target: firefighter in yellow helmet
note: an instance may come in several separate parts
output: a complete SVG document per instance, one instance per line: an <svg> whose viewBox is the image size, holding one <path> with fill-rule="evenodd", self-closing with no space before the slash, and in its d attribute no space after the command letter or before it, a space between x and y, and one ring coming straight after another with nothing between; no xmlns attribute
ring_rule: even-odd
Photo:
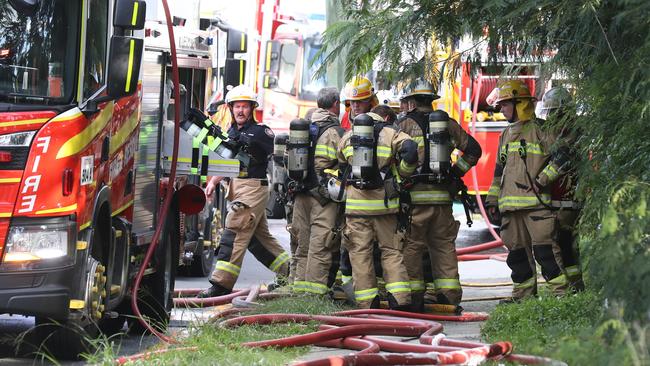
<svg viewBox="0 0 650 366"><path fill-rule="evenodd" d="M350 121L353 121L355 117L360 114L369 112L374 107L380 103L375 93L374 88L370 80L364 77L357 76L345 85L345 100L350 103L351 107L350 114Z"/></svg>
<svg viewBox="0 0 650 366"><path fill-rule="evenodd" d="M412 174L417 165L417 145L407 134L398 131L396 127L387 123L379 116L373 113L361 113L354 118L352 131L348 131L341 139L338 148L339 169L343 172L347 187L347 196L345 206L346 224L343 243L347 248L352 266L352 275L354 284L354 295L357 305L362 308L379 308L379 293L373 260L373 241L378 241L389 306L394 309L407 309L411 301L410 288L402 254L404 233L397 226L397 214L399 203L394 187L397 181Z"/></svg>
<svg viewBox="0 0 650 366"><path fill-rule="evenodd" d="M350 130L355 116L370 112L373 107L377 106L379 102L371 82L368 78L360 76L356 76L346 84L343 90L344 99L346 104L350 104L350 107L342 119L341 125L345 130ZM349 289L349 284L352 279L352 270L349 256L344 242L341 249L340 268L342 275L342 282L345 287ZM381 271L378 267L377 274L380 277ZM342 241L347 240L343 236Z"/></svg>
<svg viewBox="0 0 650 366"><path fill-rule="evenodd" d="M553 151L557 137L541 128L541 121L536 119L534 112L535 106L535 99L524 82L520 80L509 80L499 84L497 104L510 123L500 136L498 154L493 181L487 196L486 205L494 218L502 215L501 232L502 240L509 250L507 261L513 282L512 301L535 295L537 286L536 281L535 260L541 267L542 275L548 283L555 294L564 294L568 282L555 255L557 227L556 216L551 207L550 189L553 182L559 177L568 157L559 150Z"/></svg>
<svg viewBox="0 0 650 366"><path fill-rule="evenodd" d="M255 254L267 267L281 276L288 276L289 253L285 252L277 240L270 234L266 217L266 208L269 195L267 173L268 156L272 154L274 134L268 127L256 123L253 118L254 109L257 105L256 95L252 89L243 84L230 90L226 96L226 101L232 114L233 122L228 132L228 138L246 146L251 161L247 166L241 168L239 177L231 179L229 183L229 208L217 255L217 263L209 281L213 285L199 294L199 297L210 297L224 295L231 292L240 272L245 252L250 246L259 244ZM205 188L209 195L216 185L220 183L223 177L212 177Z"/></svg>
<svg viewBox="0 0 650 366"><path fill-rule="evenodd" d="M425 286L422 259L428 252L432 270L434 298L430 300L436 303L458 305L462 297L462 291L459 279L455 242L459 228L459 222L455 220L452 211L452 202L459 190L461 177L480 160L482 150L477 141L443 111L432 109L432 102L437 98L433 86L424 79L416 79L405 91L401 98L408 103L409 110L404 118L400 119L398 123L400 129L410 135L418 145L419 162L417 171L410 179L413 183L410 193L411 217L411 227L407 237L404 254L412 291L413 311L423 311ZM457 159L456 164L451 165L451 153L455 147L464 154Z"/></svg>

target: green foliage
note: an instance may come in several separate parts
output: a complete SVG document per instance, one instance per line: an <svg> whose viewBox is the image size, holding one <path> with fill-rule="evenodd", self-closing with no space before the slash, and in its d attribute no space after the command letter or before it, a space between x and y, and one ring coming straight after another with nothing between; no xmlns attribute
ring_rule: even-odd
<svg viewBox="0 0 650 366"><path fill-rule="evenodd" d="M319 299L313 296L306 296L302 297L287 297L265 302L263 307L255 309L252 313L293 313L319 315L322 314L330 314L339 311L351 309L349 307L343 306L326 298L321 298Z"/></svg>
<svg viewBox="0 0 650 366"><path fill-rule="evenodd" d="M537 299L530 299L518 304L502 305L498 306L481 329L482 336L489 342L508 340L514 344L516 353L541 355L563 361L570 365L643 365L650 361L647 338L650 333L650 326L643 327L632 327L621 321L614 318L607 318L598 298L594 293L585 292L575 295L559 298L547 294Z"/></svg>
<svg viewBox="0 0 650 366"><path fill-rule="evenodd" d="M326 61L335 60L340 48L347 48L346 77L368 71L373 65L395 80L407 80L426 71L430 80L438 77L429 73L434 59L428 55L439 46L457 42L461 39L472 39L476 47L465 50L461 58L474 66L497 65L504 60L542 63L543 78L562 74L563 82L573 87L580 113L576 119L567 119L561 127L579 132L575 148L577 156L582 158L578 167L578 194L585 202L578 230L580 248L588 286L613 303L622 304L624 319L650 321L650 217L647 203L650 198L650 53L650 27L647 20L650 13L650 2L643 0L579 0L573 1L533 0L341 0L341 11L347 18L327 29L323 51ZM445 66L458 71L458 62Z"/></svg>
<svg viewBox="0 0 650 366"><path fill-rule="evenodd" d="M265 365L285 365L305 354L309 351L309 347L294 347L282 349L268 349L244 347L240 345L245 342L273 339L308 333L318 330L318 323L299 324L295 323L264 325L251 325L234 328L223 328L216 324L207 323L191 325L188 329L187 336L182 340L182 344L172 347L198 347L197 351L183 351L171 352L150 357L130 364L137 365L161 364L168 365ZM243 314L276 313L329 314L334 312L348 309L337 304L326 298L319 298L311 296L302 297L286 297L275 300L262 302L263 306ZM120 348L114 345L116 339L112 337L99 339L98 350L95 354L85 356L89 364L114 365ZM153 347L153 351L163 347Z"/></svg>

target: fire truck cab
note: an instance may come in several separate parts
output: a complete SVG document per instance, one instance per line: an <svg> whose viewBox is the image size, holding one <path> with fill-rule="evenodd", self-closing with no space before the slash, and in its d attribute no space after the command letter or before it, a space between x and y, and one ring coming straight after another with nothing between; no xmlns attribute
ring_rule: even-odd
<svg viewBox="0 0 650 366"><path fill-rule="evenodd" d="M185 46L178 37L182 96L180 102L171 99L169 44L165 39L164 48L143 35L147 5L145 1L121 0L64 0L42 1L11 0L0 2L0 85L0 313L34 316L36 324L31 342L37 346L44 340L57 358L75 358L92 349L91 339L100 332L111 333L121 330L127 320L131 331L143 331L136 319L130 316L131 291L156 227L161 222L160 207L166 191L173 189L176 197L164 222L161 239L152 261L146 268L138 300L142 314L159 330L164 330L169 322L177 266L194 253L205 255L206 230L211 221L209 208L199 215L184 216L179 207L178 189L186 184L199 182L200 178L192 175L192 163L182 160L192 155L192 141L188 135L180 136L182 152L178 178L173 183L167 178L171 161L169 120L174 108L205 107L210 92L212 66L199 47L189 47L198 37L187 37ZM239 164L210 152L205 155L210 165L205 174L235 176ZM199 262L197 271L205 273L205 262Z"/></svg>

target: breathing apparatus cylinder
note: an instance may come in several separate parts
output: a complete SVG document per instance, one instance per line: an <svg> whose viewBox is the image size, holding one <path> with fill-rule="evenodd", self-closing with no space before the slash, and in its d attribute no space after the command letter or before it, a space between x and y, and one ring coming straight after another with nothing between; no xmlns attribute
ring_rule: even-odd
<svg viewBox="0 0 650 366"><path fill-rule="evenodd" d="M214 124L210 119L197 109L192 108L187 114L184 121L181 122L181 128L193 137L198 139L202 143L222 157L226 159L231 159L235 157L240 150L223 132L220 127Z"/></svg>
<svg viewBox="0 0 650 366"><path fill-rule="evenodd" d="M449 117L446 112L439 110L435 110L429 114L429 129L427 138L429 145L429 160L428 162L431 173L435 179L441 181L448 177L451 167L451 145L450 136L447 128Z"/></svg>
<svg viewBox="0 0 650 366"><path fill-rule="evenodd" d="M374 120L366 114L362 114L354 117L353 131L350 142L353 148L352 172L354 177L360 179L367 181L373 178L372 173L374 166L375 143L374 136Z"/></svg>
<svg viewBox="0 0 650 366"><path fill-rule="evenodd" d="M276 192L280 190L280 187L284 187L287 177L287 173L286 168L284 162L284 155L286 150L286 146L289 140L289 135L285 133L275 135L274 142L274 146L272 175L273 187Z"/></svg>
<svg viewBox="0 0 650 366"><path fill-rule="evenodd" d="M288 163L287 161L288 174L291 179L295 181L302 181L307 178L309 165L310 130L310 124L306 119L299 118L292 121L291 120L289 134L289 142L286 147L288 155Z"/></svg>

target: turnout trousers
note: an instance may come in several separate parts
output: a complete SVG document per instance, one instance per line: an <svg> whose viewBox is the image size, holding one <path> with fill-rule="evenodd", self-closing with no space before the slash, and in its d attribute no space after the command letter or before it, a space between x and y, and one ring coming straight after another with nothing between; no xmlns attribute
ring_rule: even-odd
<svg viewBox="0 0 650 366"><path fill-rule="evenodd" d="M414 303L423 301L426 288L423 270L423 258L428 250L431 266L431 270L437 303L458 305L462 298L462 290L459 279L458 266L455 243L460 223L454 219L451 205L413 205L410 231L407 235L404 254L406 268L408 272Z"/></svg>
<svg viewBox="0 0 650 366"><path fill-rule="evenodd" d="M566 208L562 208L556 212L558 228L557 242L559 247L556 251L556 258L559 257L570 287L575 290L582 290L584 287L579 261L579 252L576 244L575 227L579 214L579 210Z"/></svg>
<svg viewBox="0 0 650 366"><path fill-rule="evenodd" d="M251 249L257 258L271 270L279 275L288 276L289 253L285 252L277 240L270 234L265 210L269 196L267 185L263 185L263 181L256 179L246 179L234 178L231 182L229 199L232 203L226 218L225 228L220 241L216 265L210 279L212 284L221 286L226 289L232 290L239 276L244 255L252 239L256 247Z"/></svg>
<svg viewBox="0 0 650 366"><path fill-rule="evenodd" d="M371 216L359 216L347 215L344 233L344 243L347 247L352 268L355 300L359 308L379 307L379 293L373 260L373 242L377 240L381 256L381 262L390 308L408 306L411 301L411 292L403 256L404 233L396 232L397 224L397 217L393 214Z"/></svg>
<svg viewBox="0 0 650 366"><path fill-rule="evenodd" d="M506 261L511 270L511 277L513 281L512 298L519 299L536 294L537 283L536 278L535 261L541 266L542 274L554 293L560 295L566 291L567 279L561 269L561 265L556 257L555 250L558 246L556 241L557 227L556 214L547 209L533 209L529 210L509 211L502 214L501 237L504 243L509 250L508 256Z"/></svg>
<svg viewBox="0 0 650 366"><path fill-rule="evenodd" d="M336 271L333 267L333 255L338 255L340 248L340 241L336 240L335 226L338 210L338 203L330 202L322 206L311 194L296 194L292 227L298 239L298 244L296 252L298 258L296 276L294 283L294 291L318 294L326 294L329 290L329 278L335 276Z"/></svg>

